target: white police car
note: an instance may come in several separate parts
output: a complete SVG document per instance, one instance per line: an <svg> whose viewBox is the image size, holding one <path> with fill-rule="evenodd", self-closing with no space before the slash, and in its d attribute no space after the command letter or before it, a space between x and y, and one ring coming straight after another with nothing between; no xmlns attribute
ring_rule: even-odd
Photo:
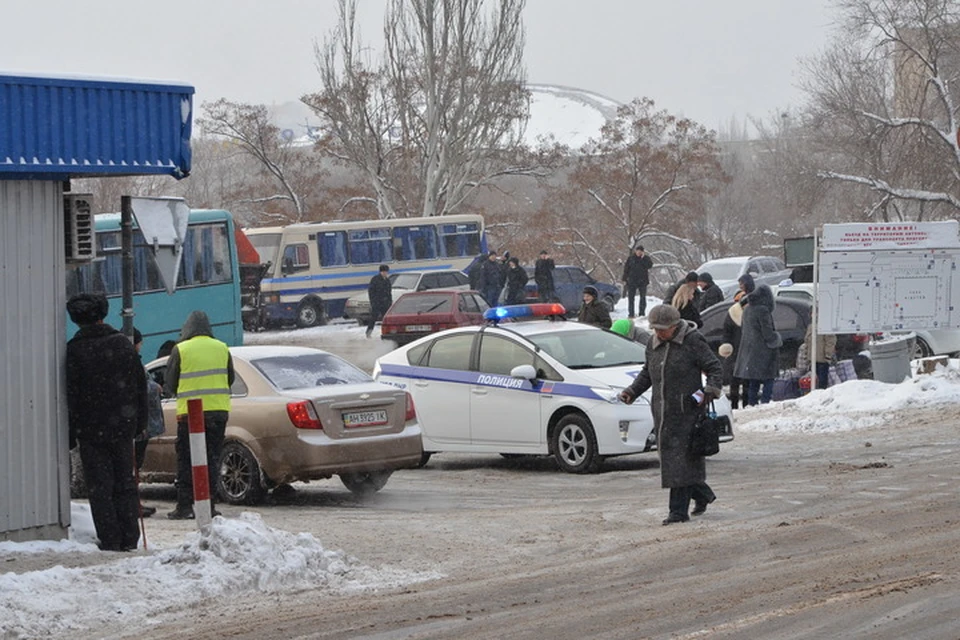
<svg viewBox="0 0 960 640"><path fill-rule="evenodd" d="M604 457L638 453L652 449L656 444L648 393L629 406L618 401L618 393L632 381L645 363L645 347L609 331L575 322L536 320L449 329L427 336L377 359L373 373L376 380L400 387L412 394L422 430L425 463L431 453L444 451L478 453L553 455L562 470L575 473L595 472ZM536 316L563 317L563 305L546 303L489 309L485 317L502 319Z"/></svg>

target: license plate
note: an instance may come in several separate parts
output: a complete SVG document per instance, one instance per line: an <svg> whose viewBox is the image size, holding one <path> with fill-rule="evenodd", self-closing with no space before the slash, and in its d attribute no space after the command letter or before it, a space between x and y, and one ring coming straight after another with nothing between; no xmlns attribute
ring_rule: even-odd
<svg viewBox="0 0 960 640"><path fill-rule="evenodd" d="M431 325L408 325L404 327L406 332L430 332L432 328Z"/></svg>
<svg viewBox="0 0 960 640"><path fill-rule="evenodd" d="M388 423L386 411L379 410L375 411L347 412L342 414L343 422L345 427L356 427L382 425Z"/></svg>

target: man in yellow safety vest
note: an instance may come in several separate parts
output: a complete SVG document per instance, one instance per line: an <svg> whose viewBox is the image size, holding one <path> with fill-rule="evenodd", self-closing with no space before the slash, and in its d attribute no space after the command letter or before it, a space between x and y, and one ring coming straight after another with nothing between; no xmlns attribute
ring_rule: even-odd
<svg viewBox="0 0 960 640"><path fill-rule="evenodd" d="M181 329L180 340L173 348L168 359L164 383L166 393L177 397L177 507L167 515L171 519L194 519L192 465L190 453L187 401L198 397L203 402L206 447L212 515L220 515L213 508L219 481L219 463L230 406L230 388L234 380L233 364L227 345L214 338L208 316L202 311L192 311Z"/></svg>

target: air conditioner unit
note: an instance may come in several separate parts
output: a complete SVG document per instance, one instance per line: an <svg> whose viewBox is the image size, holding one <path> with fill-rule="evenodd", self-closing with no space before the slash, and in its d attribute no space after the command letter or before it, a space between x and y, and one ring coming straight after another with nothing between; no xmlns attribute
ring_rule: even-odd
<svg viewBox="0 0 960 640"><path fill-rule="evenodd" d="M69 193L64 195L65 239L65 250L67 262L75 263L92 261L96 256L94 217L92 213L91 194L75 194Z"/></svg>

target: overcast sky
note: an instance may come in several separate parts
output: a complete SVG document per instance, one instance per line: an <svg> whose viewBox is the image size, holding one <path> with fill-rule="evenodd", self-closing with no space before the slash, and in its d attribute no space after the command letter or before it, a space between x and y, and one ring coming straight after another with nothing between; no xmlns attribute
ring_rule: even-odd
<svg viewBox="0 0 960 640"><path fill-rule="evenodd" d="M526 62L529 82L564 85L596 92L621 101L647 95L662 107L716 128L746 114L763 117L803 100L797 86L799 57L815 54L828 42L834 17L822 0L530 0L524 13L527 35ZM39 0L4 3L0 49L0 70L150 78L190 82L197 90L197 104L223 97L237 101L271 104L294 100L317 87L313 47L336 23L336 0L166 0L160 3L123 0ZM385 0L361 0L360 19L363 34L371 44L379 46Z"/></svg>

